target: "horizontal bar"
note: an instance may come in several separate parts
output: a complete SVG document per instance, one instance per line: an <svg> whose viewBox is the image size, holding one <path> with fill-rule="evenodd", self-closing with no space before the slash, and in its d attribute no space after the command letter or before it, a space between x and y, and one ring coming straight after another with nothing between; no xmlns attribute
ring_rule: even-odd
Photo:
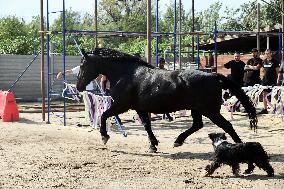
<svg viewBox="0 0 284 189"><path fill-rule="evenodd" d="M258 35L256 34L263 35L276 35L283 34L284 32L278 32L280 31L275 32L269 31L258 31L260 32L254 31L217 31L217 33L224 34L249 34L247 35L252 34Z"/></svg>
<svg viewBox="0 0 284 189"><path fill-rule="evenodd" d="M82 33L80 34L95 35L107 35L112 36L110 35L117 36L145 36L147 35L146 32L134 32L114 31L104 31L84 30L66 30L65 33L72 34L77 34ZM228 34L235 35L239 34L248 35L277 35L284 34L284 32L280 32L262 31L259 32L255 31L217 31L218 34ZM211 35L215 33L213 32L207 32L198 31L194 32L185 32L175 33L178 35ZM150 35L154 37L165 36L174 35L174 33L172 32L152 32L152 35ZM62 34L62 31L53 31L50 33L55 34Z"/></svg>
<svg viewBox="0 0 284 189"><path fill-rule="evenodd" d="M129 36L145 36L147 35L146 32L132 32L114 31L102 31L84 30L66 30L65 33L70 34L76 34L81 33L81 34L98 35L112 35ZM170 35L174 35L174 33L168 32L154 32L153 31L152 36L161 36ZM62 31L52 31L53 34L62 34Z"/></svg>
<svg viewBox="0 0 284 189"><path fill-rule="evenodd" d="M53 12L49 12L49 14L54 13L64 12L62 11L51 11Z"/></svg>

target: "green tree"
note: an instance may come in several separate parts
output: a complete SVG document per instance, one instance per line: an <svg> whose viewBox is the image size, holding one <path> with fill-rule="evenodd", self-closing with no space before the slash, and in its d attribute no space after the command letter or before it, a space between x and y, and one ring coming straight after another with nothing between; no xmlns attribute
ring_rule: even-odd
<svg viewBox="0 0 284 189"><path fill-rule="evenodd" d="M65 11L65 21L66 29L69 30L73 30L82 29L81 26L81 14L79 12L75 11L74 11L70 8L69 10ZM52 30L55 31L62 31L62 26L63 14L61 13L58 18L54 20L54 22L51 27Z"/></svg>
<svg viewBox="0 0 284 189"><path fill-rule="evenodd" d="M224 30L237 31L241 31L243 28L240 18L240 10L239 8L235 9L230 9L227 7L226 6L224 17L225 22L221 24L220 28Z"/></svg>
<svg viewBox="0 0 284 189"><path fill-rule="evenodd" d="M7 16L9 17L4 17L0 19L0 39L1 37L0 46L0 53L3 54L27 54L29 53L31 40L28 36L27 28L24 21L14 16Z"/></svg>
<svg viewBox="0 0 284 189"><path fill-rule="evenodd" d="M18 18L14 16L9 16L0 19L0 38L3 39L12 39L16 36L21 36L26 35L27 32L25 22L19 18Z"/></svg>

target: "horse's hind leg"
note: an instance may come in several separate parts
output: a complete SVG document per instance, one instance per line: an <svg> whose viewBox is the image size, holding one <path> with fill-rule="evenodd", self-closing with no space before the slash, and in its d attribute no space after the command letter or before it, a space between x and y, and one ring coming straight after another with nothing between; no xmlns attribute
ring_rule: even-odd
<svg viewBox="0 0 284 189"><path fill-rule="evenodd" d="M233 128L231 123L224 118L220 113L220 112L218 113L216 113L209 115L206 116L215 124L221 128L227 133L231 136L234 141L234 142L239 143L243 142L241 140Z"/></svg>
<svg viewBox="0 0 284 189"><path fill-rule="evenodd" d="M192 119L193 117L193 122L192 127L187 130L179 135L174 143L174 147L177 147L182 145L187 137L193 133L197 131L203 127L202 116L203 115L199 113L194 110L192 110L191 113Z"/></svg>
<svg viewBox="0 0 284 189"><path fill-rule="evenodd" d="M152 131L151 127L151 123L150 118L148 112L138 111L137 112L137 113L139 116L145 129L148 134L148 138L149 138L151 144L150 147L150 152L156 152L157 150L156 146L158 145L158 141Z"/></svg>

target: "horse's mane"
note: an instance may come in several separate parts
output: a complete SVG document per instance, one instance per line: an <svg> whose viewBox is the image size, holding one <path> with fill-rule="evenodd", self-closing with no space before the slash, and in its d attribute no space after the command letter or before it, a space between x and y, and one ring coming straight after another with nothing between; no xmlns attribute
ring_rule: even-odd
<svg viewBox="0 0 284 189"><path fill-rule="evenodd" d="M95 59L97 58L101 59L102 58L106 60L107 63L108 61L115 62L134 62L150 68L155 68L154 66L144 61L138 57L112 49L106 48L95 48L93 51L89 52L86 53L89 54L94 55L91 57Z"/></svg>

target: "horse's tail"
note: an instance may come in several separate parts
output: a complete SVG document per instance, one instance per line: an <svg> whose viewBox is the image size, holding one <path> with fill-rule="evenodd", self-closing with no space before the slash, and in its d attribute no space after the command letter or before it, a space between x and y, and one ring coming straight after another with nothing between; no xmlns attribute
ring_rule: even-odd
<svg viewBox="0 0 284 189"><path fill-rule="evenodd" d="M221 80L223 89L229 89L232 94L236 96L244 107L249 116L250 120L250 128L255 130L257 129L257 125L258 119L257 120L256 110L251 100L250 99L241 88L240 86L239 86L234 82L223 75L221 74L216 74L219 80Z"/></svg>

